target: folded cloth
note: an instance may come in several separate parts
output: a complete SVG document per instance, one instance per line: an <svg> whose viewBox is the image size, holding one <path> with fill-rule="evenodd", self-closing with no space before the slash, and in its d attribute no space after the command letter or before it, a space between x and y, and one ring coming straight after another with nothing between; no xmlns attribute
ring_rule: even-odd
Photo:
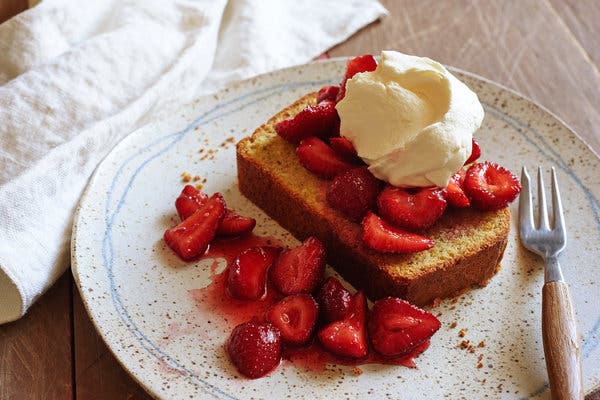
<svg viewBox="0 0 600 400"><path fill-rule="evenodd" d="M388 11L375 0L263 0L259 1L243 0L45 0L0 26L0 323L16 320L68 267L72 215L82 192L95 167L118 141L141 125L148 123L167 108L176 108L205 93L216 90L231 82L276 69L307 62L348 37L365 25L385 15Z"/></svg>

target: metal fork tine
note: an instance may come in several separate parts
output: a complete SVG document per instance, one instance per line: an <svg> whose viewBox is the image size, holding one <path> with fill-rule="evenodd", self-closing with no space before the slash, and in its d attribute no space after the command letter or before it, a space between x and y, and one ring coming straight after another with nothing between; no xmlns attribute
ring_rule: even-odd
<svg viewBox="0 0 600 400"><path fill-rule="evenodd" d="M555 168L551 166L552 186L553 218L554 229L564 235L565 229L565 225L563 209L557 180Z"/></svg>
<svg viewBox="0 0 600 400"><path fill-rule="evenodd" d="M519 225L521 237L524 237L526 233L534 229L533 220L532 203L532 199L530 187L530 179L529 175L525 166L522 166L521 179L522 191L519 198Z"/></svg>
<svg viewBox="0 0 600 400"><path fill-rule="evenodd" d="M547 209L547 205L543 177L541 167L538 167L538 209L538 229L543 230L548 230L549 226Z"/></svg>
<svg viewBox="0 0 600 400"><path fill-rule="evenodd" d="M533 225L533 210L530 178L524 166L521 175L522 190L519 202L520 239L524 247L541 256L544 260L544 285L542 291L542 333L546 363L553 398L583 399L580 348L577 326L568 287L564 281L558 258L559 253L564 249L567 241L564 218L555 168L551 167L551 178L553 218L553 230L549 228L548 215L542 171L542 167L538 167L538 230Z"/></svg>

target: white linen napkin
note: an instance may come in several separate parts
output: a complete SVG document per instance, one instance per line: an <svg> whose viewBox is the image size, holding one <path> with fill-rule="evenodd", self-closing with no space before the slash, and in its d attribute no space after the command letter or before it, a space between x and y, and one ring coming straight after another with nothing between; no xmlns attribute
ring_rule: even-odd
<svg viewBox="0 0 600 400"><path fill-rule="evenodd" d="M259 0L45 0L0 26L0 323L19 319L28 308L69 266L69 245L73 210L94 168L119 140L138 127L151 121L167 108L177 108L201 94L213 91L233 81L280 68L307 62L388 12L375 0Z"/></svg>

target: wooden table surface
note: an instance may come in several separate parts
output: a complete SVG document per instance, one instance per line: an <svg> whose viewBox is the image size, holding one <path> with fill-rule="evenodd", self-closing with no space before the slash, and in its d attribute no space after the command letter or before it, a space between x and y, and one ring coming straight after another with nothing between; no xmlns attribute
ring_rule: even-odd
<svg viewBox="0 0 600 400"><path fill-rule="evenodd" d="M400 1L383 1L390 12L390 16L367 27L328 52L328 56L344 56L368 53L378 54L383 49L392 49L428 57L475 73L513 89L541 104L564 120L599 154L600 146L600 2L596 0L517 0L503 1L481 0L420 0ZM0 399L146 399L151 397L126 374L96 333L85 311L71 275L68 271L30 310L23 319L0 327ZM0 22L26 8L27 1L22 0L0 0ZM600 400L600 389L593 394L588 394L587 399Z"/></svg>

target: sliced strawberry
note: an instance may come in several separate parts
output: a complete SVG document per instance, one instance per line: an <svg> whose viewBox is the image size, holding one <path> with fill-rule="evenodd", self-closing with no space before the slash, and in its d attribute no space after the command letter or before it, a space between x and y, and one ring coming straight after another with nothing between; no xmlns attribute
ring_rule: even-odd
<svg viewBox="0 0 600 400"><path fill-rule="evenodd" d="M343 79L340 85L340 90L335 101L339 101L344 98L345 94L346 84L347 80L352 78L356 74L362 72L374 71L377 67L377 62L373 56L368 54L351 59L348 61L345 74Z"/></svg>
<svg viewBox="0 0 600 400"><path fill-rule="evenodd" d="M199 208L205 204L208 200L208 196L191 185L186 185L183 189L181 193L175 202L175 206L177 210L179 216L182 221L190 216Z"/></svg>
<svg viewBox="0 0 600 400"><path fill-rule="evenodd" d="M232 332L226 344L226 350L229 357L239 372L248 377L254 379L265 375L273 369L279 364L281 357L281 339L279 330L270 323L260 323L256 320L253 320L236 326Z"/></svg>
<svg viewBox="0 0 600 400"><path fill-rule="evenodd" d="M321 287L316 298L319 304L319 311L322 319L325 323L329 323L344 319L350 310L352 300L352 296L348 290L341 284L339 280L334 277L329 277Z"/></svg>
<svg viewBox="0 0 600 400"><path fill-rule="evenodd" d="M332 137L328 140L332 148L340 157L349 162L357 164L364 164L362 160L358 156L356 151L352 143L347 138L341 137Z"/></svg>
<svg viewBox="0 0 600 400"><path fill-rule="evenodd" d="M466 171L461 168L456 173L452 175L445 190L445 197L449 205L459 208L466 207L470 206L470 201L463 189L464 185L464 180L466 175Z"/></svg>
<svg viewBox="0 0 600 400"><path fill-rule="evenodd" d="M350 310L344 319L333 322L321 329L317 335L320 342L325 349L339 356L354 358L360 358L366 356L368 348L366 329L366 322L367 306L366 299L363 293L359 291L353 296Z"/></svg>
<svg viewBox="0 0 600 400"><path fill-rule="evenodd" d="M293 345L301 345L308 342L315 326L318 314L318 306L316 302L310 294L301 293L285 297L277 303L270 307L266 314L266 319L280 330L282 339L285 343Z"/></svg>
<svg viewBox="0 0 600 400"><path fill-rule="evenodd" d="M237 256L229 267L227 284L227 288L231 296L237 299L244 300L253 300L261 298L265 292L268 268L273 264L280 250L274 247L265 246L263 247L252 247L243 251Z"/></svg>
<svg viewBox="0 0 600 400"><path fill-rule="evenodd" d="M318 92L317 97L317 103L319 103L325 100L335 101L340 89L340 85L333 85L331 86L325 86L321 88Z"/></svg>
<svg viewBox="0 0 600 400"><path fill-rule="evenodd" d="M431 226L443 214L447 203L442 189L436 188L430 188L411 190L396 187L388 185L379 195L377 199L377 203L379 214L387 221L398 227L415 231L424 229Z"/></svg>
<svg viewBox="0 0 600 400"><path fill-rule="evenodd" d="M483 210L494 210L502 208L506 206L515 199L521 190L521 185L517 177L508 170L501 166L495 163L486 161L472 165L467 171L464 183L464 190L471 200L472 204L476 207Z"/></svg>
<svg viewBox="0 0 600 400"><path fill-rule="evenodd" d="M256 224L256 220L254 218L242 216L233 211L227 209L224 217L219 226L217 230L217 235L224 236L239 236L248 233L253 230Z"/></svg>
<svg viewBox="0 0 600 400"><path fill-rule="evenodd" d="M389 297L375 301L369 317L368 328L369 338L374 349L379 353L385 356L396 357L408 354L428 340L440 327L440 322L434 315L413 305L406 301L393 297Z"/></svg>
<svg viewBox="0 0 600 400"><path fill-rule="evenodd" d="M354 167L355 166L345 161L340 157L323 141L315 137L308 137L302 141L296 150L297 157L302 165L308 170L318 176L325 178L331 178L340 173Z"/></svg>
<svg viewBox="0 0 600 400"><path fill-rule="evenodd" d="M184 260L190 260L204 253L215 236L217 228L225 213L225 203L222 197L219 193L215 193L206 203L205 205L198 209L190 216L178 225L165 231L164 235L164 239L168 246L172 249Z"/></svg>
<svg viewBox="0 0 600 400"><path fill-rule="evenodd" d="M354 221L360 221L368 211L374 209L379 192L381 189L381 182L370 173L366 167L358 167L346 171L336 176L330 184L327 191L326 196L327 202L334 208L340 211L350 219Z"/></svg>
<svg viewBox="0 0 600 400"><path fill-rule="evenodd" d="M328 137L332 135L334 128L339 119L335 106L335 102L328 100L324 100L315 106L308 106L292 118L280 122L275 125L275 131L285 139L293 143L297 143L306 138L311 136Z"/></svg>
<svg viewBox="0 0 600 400"><path fill-rule="evenodd" d="M317 287L322 280L326 264L326 258L324 246L319 240L313 237L308 237L303 244L293 249L282 252L269 273L272 282L281 293L288 295L299 293L310 293Z"/></svg>
<svg viewBox="0 0 600 400"><path fill-rule="evenodd" d="M431 248L434 244L433 240L423 236L409 232L393 227L371 212L369 212L362 221L362 239L366 246L376 251L386 253L407 253L421 251Z"/></svg>
<svg viewBox="0 0 600 400"><path fill-rule="evenodd" d="M465 162L464 165L470 164L471 163L477 160L481 155L481 149L476 140L473 137L472 142L472 151L469 157Z"/></svg>
<svg viewBox="0 0 600 400"><path fill-rule="evenodd" d="M335 124L331 134L330 137L340 137L340 132L341 122L339 118L338 118Z"/></svg>
<svg viewBox="0 0 600 400"><path fill-rule="evenodd" d="M251 232L255 226L256 222L254 218L246 217L242 216L231 210L226 209L225 215L222 220L217 229L217 235L222 236L238 236ZM204 205L208 200L208 196L191 185L186 185L179 196L176 200L175 206L182 221L192 215L196 210Z"/></svg>

